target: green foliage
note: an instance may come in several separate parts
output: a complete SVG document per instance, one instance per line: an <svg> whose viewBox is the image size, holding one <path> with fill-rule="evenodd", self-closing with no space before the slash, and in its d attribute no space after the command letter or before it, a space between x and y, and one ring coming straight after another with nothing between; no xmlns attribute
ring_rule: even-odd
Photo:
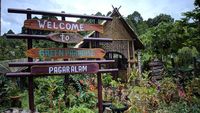
<svg viewBox="0 0 200 113"><path fill-rule="evenodd" d="M123 108L126 106L120 102L113 102L112 105L113 108L119 108L117 109Z"/></svg>
<svg viewBox="0 0 200 113"><path fill-rule="evenodd" d="M160 87L161 85L160 90L159 94L158 92L159 97L161 100L162 101L168 103L173 102L171 101L177 100L178 93L177 90L177 85L174 83L173 78L167 77L165 78L160 82Z"/></svg>
<svg viewBox="0 0 200 113"><path fill-rule="evenodd" d="M193 78L191 81L190 88L192 88L193 93L199 95L200 95L200 86L199 88L200 84L200 78Z"/></svg>
<svg viewBox="0 0 200 113"><path fill-rule="evenodd" d="M87 87L83 88L79 82L80 78L81 78L84 80L86 80L88 76L78 75L74 76L69 76L71 80L75 81L73 82L69 82L68 84L64 85L63 82L63 77L58 76L60 77L53 76L42 78L37 78L36 81L36 87L37 87L35 91L36 92L35 96L36 94L35 100L36 98L36 108L37 108L39 112L64 112L69 113L73 112L76 113L77 110L81 110L80 111L85 113L84 110L93 109L89 111L92 111L96 106L96 104L97 100L95 94L87 89ZM66 97L65 99L65 94L67 94ZM64 110L67 108L69 110ZM76 88L78 88L78 92L77 90ZM66 103L68 104L66 107Z"/></svg>
<svg viewBox="0 0 200 113"><path fill-rule="evenodd" d="M112 79L112 77L110 73L107 74L106 72L102 77L102 81L103 85L107 86L111 85Z"/></svg>
<svg viewBox="0 0 200 113"><path fill-rule="evenodd" d="M11 40L7 39L3 36L1 37L0 38L0 61L2 60L6 60L15 59L24 58L25 56L25 54L23 54L26 48L26 46L25 41L21 40Z"/></svg>
<svg viewBox="0 0 200 113"><path fill-rule="evenodd" d="M136 86L134 87L133 87L129 96L129 97L131 100L131 111L135 111L142 112L144 110L150 110L155 108L156 106L157 108L158 101L157 97L156 99L157 91L155 87L140 86Z"/></svg>
<svg viewBox="0 0 200 113"><path fill-rule="evenodd" d="M200 106L197 104L191 104L191 105L184 101L178 101L180 102L170 103L172 104L161 103L158 109L158 110L155 111L159 113L161 112L164 113L199 113L200 111Z"/></svg>
<svg viewBox="0 0 200 113"><path fill-rule="evenodd" d="M149 30L149 31L141 36L142 41L144 42L146 47L147 47L147 50L145 50L150 52L148 53L154 54L167 56L165 55L169 54L172 50L174 45L171 42L175 40L173 38L169 31L174 27L172 23L160 23L159 25L150 29Z"/></svg>
<svg viewBox="0 0 200 113"><path fill-rule="evenodd" d="M76 104L79 106L82 104L84 106L88 108L94 108L96 105L97 100L94 93L89 91L87 92L81 92L78 98L76 99L78 99Z"/></svg>
<svg viewBox="0 0 200 113"><path fill-rule="evenodd" d="M139 36L141 40L145 46L145 50L143 50L143 54L142 59L144 67L145 70L146 68L149 60L155 55L164 62L168 62L170 60L170 56L178 54L178 50L179 50L184 47L193 48L197 48L195 49L199 52L200 48L200 44L199 46L200 40L200 23L199 16L200 12L200 8L198 4L198 0L195 0L195 8L194 10L183 13L184 18L183 19L174 21L174 19L169 15L165 14L161 14L153 18L149 18L147 21L143 20L143 19L139 12L136 11L131 14L127 16L126 21Z"/></svg>
<svg viewBox="0 0 200 113"><path fill-rule="evenodd" d="M184 47L195 48L198 50L200 49L198 35L197 28L194 28L186 24L186 23L182 21L178 21L174 23L160 23L156 26L149 29L148 30L148 31L140 36L141 39L145 45L146 49L145 51L144 49L144 54L141 58L145 60L143 61L148 61L150 57L156 55L165 62L170 59L170 55L174 54L178 54L178 50Z"/></svg>
<svg viewBox="0 0 200 113"><path fill-rule="evenodd" d="M139 112L143 112L145 110L150 110L155 108L155 106L156 108L158 103L157 94L157 90L155 86L150 86L148 80L148 72L145 73L141 76L143 77L139 77L139 81L137 84L139 85L130 85L129 88L129 93L130 91L129 97L131 101L131 112L135 113ZM136 76L138 78L137 76L138 76L140 75L136 75L137 74L137 72L133 70L132 73L133 73L133 77L135 77Z"/></svg>
<svg viewBox="0 0 200 113"><path fill-rule="evenodd" d="M196 48L194 47L190 48L188 47L184 47L180 49L179 49L177 53L178 53L177 57L175 58L176 62L179 66L183 66L186 67L187 66L188 67L191 63L192 65L193 59L193 57L197 57L199 53L198 52Z"/></svg>
<svg viewBox="0 0 200 113"><path fill-rule="evenodd" d="M200 109L199 108L200 100L199 95L200 90L199 86L200 81L199 77L196 77L192 79L193 80L187 82L187 86L185 88L185 96L181 97L180 96L178 92L178 87L173 77L166 77L159 81L155 82L149 81L147 77L148 73L145 73L140 80L139 85L130 85L129 88L129 97L131 101L131 107L129 111L129 112L134 113L145 112L172 113L176 112L181 113L190 113L190 112L194 113L198 113ZM139 75L136 75L137 71L133 71L133 78Z"/></svg>
<svg viewBox="0 0 200 113"><path fill-rule="evenodd" d="M128 79L128 83L129 83L137 79L139 79L139 73L137 69L133 69L131 72L131 73Z"/></svg>
<svg viewBox="0 0 200 113"><path fill-rule="evenodd" d="M27 109L28 109L29 105L28 104L28 91L24 91L19 95L21 96L22 108Z"/></svg>
<svg viewBox="0 0 200 113"><path fill-rule="evenodd" d="M154 27L163 22L166 23L170 23L174 21L174 20L170 15L164 14L159 14L159 15L153 18L154 19L149 18L147 21L148 26L150 27Z"/></svg>
<svg viewBox="0 0 200 113"><path fill-rule="evenodd" d="M112 80L110 84L111 84L111 86L116 88L119 84L116 80Z"/></svg>
<svg viewBox="0 0 200 113"><path fill-rule="evenodd" d="M9 106L9 102L8 104L9 101L10 91L12 88L10 85L11 83L12 82L5 77L6 76L0 75L0 98L1 96L0 101L0 108L7 106Z"/></svg>
<svg viewBox="0 0 200 113"><path fill-rule="evenodd" d="M78 106L80 107L75 106L74 107L70 109L68 113L95 113L95 112L83 106Z"/></svg>
<svg viewBox="0 0 200 113"><path fill-rule="evenodd" d="M36 83L38 88L35 90L36 98L36 107L40 112L43 111L43 112L50 109L55 110L57 108L58 104L62 104L60 105L58 105L64 107L64 103L63 102L61 103L60 101L64 101L63 99L64 93L63 88L64 88L63 86L61 77L50 76L52 77L40 78L36 79Z"/></svg>
<svg viewBox="0 0 200 113"><path fill-rule="evenodd" d="M10 79L6 78L4 75L0 75L0 98L1 96L0 101L0 110L4 109L5 111L5 108L10 108L11 106L11 97L21 96L21 94L20 96L21 92L17 84L16 78Z"/></svg>
<svg viewBox="0 0 200 113"><path fill-rule="evenodd" d="M200 78L199 77L195 77L193 78L192 79L192 80L188 82L186 88L185 87L186 91L187 98L186 99L188 103L198 104L199 106L200 102L200 86L199 88L200 84Z"/></svg>
<svg viewBox="0 0 200 113"><path fill-rule="evenodd" d="M134 12L126 17L126 21L132 28L136 33L140 35L141 34L145 33L148 27L147 23L143 21L143 19L140 13L136 11L134 11Z"/></svg>

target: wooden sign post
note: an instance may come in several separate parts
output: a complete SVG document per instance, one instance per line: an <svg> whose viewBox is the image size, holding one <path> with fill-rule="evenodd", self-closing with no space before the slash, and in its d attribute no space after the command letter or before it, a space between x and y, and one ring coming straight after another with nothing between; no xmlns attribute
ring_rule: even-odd
<svg viewBox="0 0 200 113"><path fill-rule="evenodd" d="M66 43L79 43L83 38L76 33L71 33L51 34L46 37L37 35L31 35L31 29L67 32L90 31L103 32L103 26L98 24L98 19L105 20L112 20L112 17L98 16L79 15L73 14L59 13L53 12L39 11L28 9L27 10L21 9L8 9L8 13L23 13L27 15L27 19L24 23L24 27L27 28L27 35L21 35L19 39L27 38L27 42L28 50L25 52L28 57L28 64L35 63L37 64L33 65L28 65L28 72L22 73L23 72L17 73L6 73L7 76L11 75L13 77L17 77L24 76L28 77L28 81L29 87L28 91L29 93L29 107L32 113L35 111L34 98L34 84L33 77L36 77L38 75L49 75L66 74L70 74L83 73L81 74L90 73L97 73L98 89L98 103L99 113L103 113L102 100L102 88L101 73L104 73L116 71L118 70L116 69L99 70L99 64L95 63L91 61L87 60L83 62L78 61L78 63L74 64L69 61L66 61L60 64L62 62L54 62L54 64L43 62L33 62L33 58L43 58L56 59L60 58L64 59L73 58L92 58L99 59L99 63L104 62L100 59L105 55L105 51L99 48L90 49L82 48L66 48ZM48 39L58 42L64 43L65 48L32 48L32 39L40 37L39 39ZM95 24L86 24L73 22L65 21L65 17L85 18L88 19L95 19ZM63 19L61 20L55 20L31 19L32 14L42 15L59 16ZM99 37L99 34L94 36ZM16 38L16 34L15 36L12 38ZM24 62L21 64L24 66ZM44 65L38 65L40 64L46 64ZM91 40L96 40L95 38ZM106 39L101 40L102 41ZM94 33L97 34L99 33Z"/></svg>
<svg viewBox="0 0 200 113"><path fill-rule="evenodd" d="M90 74L97 73L99 69L99 65L96 63L90 63L88 64L75 64L59 65L50 65L36 66L32 66L31 70L31 74L54 74L52 75L59 74L81 74L79 73L86 74Z"/></svg>
<svg viewBox="0 0 200 113"><path fill-rule="evenodd" d="M55 31L68 31L72 32L83 31L97 31L102 33L103 31L103 26L98 24L85 24L73 22L66 21L53 19L54 20L50 20L34 19L27 19L29 20L25 20L24 25L25 28L34 29L44 30Z"/></svg>
<svg viewBox="0 0 200 113"><path fill-rule="evenodd" d="M26 51L26 55L29 57L33 58L37 58L52 59L60 59L58 58L62 59L75 58L103 58L105 54L105 51L103 49L97 48L92 49L84 48L32 48L34 49L30 49Z"/></svg>
<svg viewBox="0 0 200 113"><path fill-rule="evenodd" d="M84 40L83 39L83 38L80 34L76 33L53 33L47 36L52 40L52 41L64 43L78 43Z"/></svg>

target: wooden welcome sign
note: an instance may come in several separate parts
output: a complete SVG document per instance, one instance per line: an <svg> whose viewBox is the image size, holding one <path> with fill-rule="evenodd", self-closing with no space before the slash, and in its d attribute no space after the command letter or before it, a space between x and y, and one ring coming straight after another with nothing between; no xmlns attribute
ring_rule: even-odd
<svg viewBox="0 0 200 113"><path fill-rule="evenodd" d="M99 70L99 63L111 63L115 61L100 60L92 61L88 60L82 61L65 61L60 64L62 62L33 62L33 58L56 59L60 58L64 59L73 58L102 58L105 54L105 50L97 48L92 49L76 48L32 48L33 44L31 39L50 39L57 42L68 43L77 43L83 38L75 34L52 34L47 37L40 35L31 35L31 29L41 30L58 31L67 32L90 31L99 31L95 33L98 38L98 32L103 32L103 26L98 24L85 24L65 21L57 20L30 19L33 14L53 16L58 16L62 18L69 17L95 19L95 23L98 23L99 20L112 20L112 17L94 16L71 14L58 13L43 11L32 10L28 8L29 9L8 9L8 13L19 13L26 14L27 19L24 23L24 27L29 29L26 35L16 35L10 36L17 39L21 39L26 38L27 40L28 50L24 53L29 57L28 62L19 62L13 65L13 67L28 66L28 67L32 66L30 70L28 68L28 72L20 72L8 73L5 75L12 77L28 77L28 84L29 108L31 112L35 112L34 95L34 77L31 75L49 74L55 75L60 74L93 73L97 73L98 91L98 103L99 113L103 113L102 98L102 86L101 73L105 73L119 71L116 69L103 69ZM65 83L69 79L65 75ZM100 40L92 39L98 41L107 41L100 39ZM77 62L81 64L73 64ZM94 63L87 63L89 62L96 62Z"/></svg>
<svg viewBox="0 0 200 113"><path fill-rule="evenodd" d="M83 38L80 34L76 33L53 33L49 35L48 34L49 39L50 39L57 42L66 43L78 43L82 41L83 39Z"/></svg>
<svg viewBox="0 0 200 113"><path fill-rule="evenodd" d="M51 20L35 19L27 19L29 20L25 20L24 25L25 28L34 29L44 30L55 31L70 31L74 32L81 31L97 31L102 33L103 31L103 26L98 24L85 24L73 22L57 20L53 19L55 20Z"/></svg>
<svg viewBox="0 0 200 113"><path fill-rule="evenodd" d="M27 50L25 53L28 57L35 58L53 59L57 59L62 58L60 59L76 58L103 58L105 54L105 51L103 49L97 48L90 49L86 48L34 48Z"/></svg>
<svg viewBox="0 0 200 113"><path fill-rule="evenodd" d="M99 69L99 65L96 63L91 63L87 64L74 64L58 65L50 65L36 66L32 66L31 69L31 73L34 74L79 74L77 73L90 74L97 73Z"/></svg>

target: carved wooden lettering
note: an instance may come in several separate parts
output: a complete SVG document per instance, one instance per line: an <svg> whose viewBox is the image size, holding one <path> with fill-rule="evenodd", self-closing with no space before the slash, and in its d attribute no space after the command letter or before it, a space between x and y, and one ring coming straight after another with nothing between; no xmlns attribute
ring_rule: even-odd
<svg viewBox="0 0 200 113"><path fill-rule="evenodd" d="M83 39L83 38L80 34L76 33L53 33L47 36L49 37L49 38L54 41L64 43L78 43L82 41Z"/></svg>
<svg viewBox="0 0 200 113"><path fill-rule="evenodd" d="M103 49L97 48L90 49L86 48L34 48L30 49L25 52L26 56L33 58L38 58L51 59L55 59L62 58L60 59L76 58L103 58L105 54L105 51Z"/></svg>
<svg viewBox="0 0 200 113"><path fill-rule="evenodd" d="M55 31L70 31L74 32L81 31L97 31L102 33L103 31L103 26L98 24L85 24L73 22L57 20L50 20L34 19L27 19L29 20L25 20L24 25L25 28L34 29L44 30Z"/></svg>
<svg viewBox="0 0 200 113"><path fill-rule="evenodd" d="M36 66L32 66L31 69L31 73L34 74L72 74L77 73L88 74L97 73L99 69L99 65L96 63L91 63L87 64L74 64L58 65L50 65Z"/></svg>

